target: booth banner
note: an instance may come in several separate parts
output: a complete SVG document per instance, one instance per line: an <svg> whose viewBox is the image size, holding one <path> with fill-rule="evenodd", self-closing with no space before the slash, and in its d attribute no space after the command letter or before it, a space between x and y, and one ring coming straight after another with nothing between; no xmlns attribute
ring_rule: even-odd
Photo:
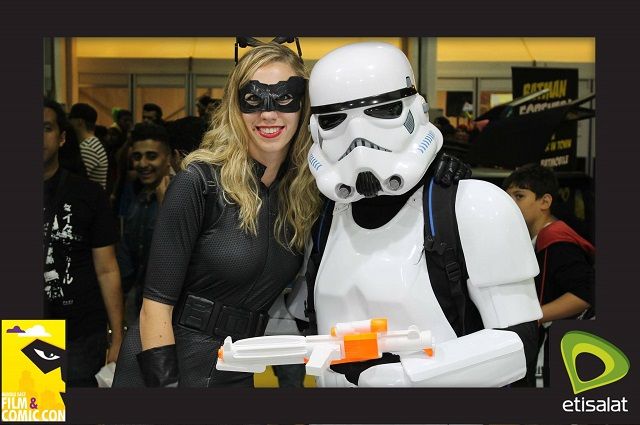
<svg viewBox="0 0 640 425"><path fill-rule="evenodd" d="M514 113L518 115L522 115L539 112L549 109L564 106L578 98L578 69L526 67L512 67L512 90L514 99L528 95L544 89L549 89L549 92L516 107ZM540 164L562 171L572 171L576 169L577 121L562 123L552 136L546 146Z"/></svg>

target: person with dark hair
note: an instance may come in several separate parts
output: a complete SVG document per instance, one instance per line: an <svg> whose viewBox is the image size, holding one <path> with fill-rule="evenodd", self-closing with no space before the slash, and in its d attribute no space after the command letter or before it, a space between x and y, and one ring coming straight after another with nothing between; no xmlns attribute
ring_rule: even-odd
<svg viewBox="0 0 640 425"><path fill-rule="evenodd" d="M65 144L67 134L64 111L56 101L44 99L44 196L43 237L45 318L65 319L68 359L67 382L70 387L97 387L95 375L106 362L116 362L122 340L123 309L119 270L116 259L114 245L117 238L115 224L105 193L97 183L71 173L59 166L59 148ZM108 349L107 322L111 330L111 344Z"/></svg>
<svg viewBox="0 0 640 425"><path fill-rule="evenodd" d="M130 157L138 178L133 183L135 197L128 207L123 217L122 238L118 246L117 257L121 272L124 293L127 298L126 307L126 318L128 323L133 323L137 317L142 303L142 292L149 250L158 210L169 182L171 157L171 150L169 146L169 136L165 128L152 123L140 123L135 125L131 135L131 150Z"/></svg>
<svg viewBox="0 0 640 425"><path fill-rule="evenodd" d="M109 163L107 191L110 195L110 199L115 211L119 212L119 202L124 185L128 182L127 176L128 166L127 167L129 146L125 146L128 141L131 129L133 125L133 116L130 110L115 108L112 113L114 122L108 129L107 137L105 143Z"/></svg>
<svg viewBox="0 0 640 425"><path fill-rule="evenodd" d="M552 321L563 319L588 318L594 314L595 308L594 286L595 282L594 261L595 249L592 244L580 236L562 220L558 220L553 211L554 202L558 200L558 181L552 169L537 164L529 164L519 168L505 179L503 187L514 200L522 212L534 245L541 273L535 279L537 292L544 316L538 321L541 325L539 342L540 346L548 333L548 328ZM548 351L548 340L545 344L545 356L543 368L544 386L549 385ZM528 379L532 380L535 372L535 363L528 366Z"/></svg>
<svg viewBox="0 0 640 425"><path fill-rule="evenodd" d="M434 121L434 125L440 130L443 135L444 139L453 138L456 132L456 128L450 123L449 119L443 116L439 116Z"/></svg>
<svg viewBox="0 0 640 425"><path fill-rule="evenodd" d="M158 105L154 103L147 103L143 105L142 116L143 122L151 122L160 125L164 125L162 108Z"/></svg>
<svg viewBox="0 0 640 425"><path fill-rule="evenodd" d="M108 150L117 151L127 140L132 127L133 127L133 116L130 110L116 108L112 115L114 121L108 129L108 142L106 143Z"/></svg>
<svg viewBox="0 0 640 425"><path fill-rule="evenodd" d="M216 108L220 105L221 101L220 99L216 99L206 94L199 97L196 104L198 115L201 118L208 124Z"/></svg>
<svg viewBox="0 0 640 425"><path fill-rule="evenodd" d="M96 125L94 131L95 136L104 144L107 137L107 133L108 131L107 127L106 127L102 125Z"/></svg>
<svg viewBox="0 0 640 425"><path fill-rule="evenodd" d="M174 162L177 166L183 157L197 149L202 141L204 135L209 128L214 110L219 101L212 98L206 94L199 97L196 105L199 116L188 116L171 121L165 123L170 135L171 146L174 152Z"/></svg>
<svg viewBox="0 0 640 425"><path fill-rule="evenodd" d="M81 155L87 171L87 175L89 179L98 183L105 189L107 184L108 163L108 159L105 148L100 141L95 135L95 129L97 118L97 111L92 107L85 103L78 103L73 105L69 113L69 120L75 131L80 144Z"/></svg>
<svg viewBox="0 0 640 425"><path fill-rule="evenodd" d="M75 132L66 118L64 118L63 126L60 131L65 133L65 143L60 147L58 152L59 166L70 172L78 175L87 179L87 172L82 158L78 140Z"/></svg>
<svg viewBox="0 0 640 425"><path fill-rule="evenodd" d="M109 127L107 136L106 147L110 154L115 155L118 149L123 146L127 139L133 125L133 116L130 110L123 109L117 109L113 114L114 123Z"/></svg>
<svg viewBox="0 0 640 425"><path fill-rule="evenodd" d="M203 117L207 114L207 110L210 104L215 103L214 99L210 96L205 94L199 97L196 104L198 115L199 117Z"/></svg>
<svg viewBox="0 0 640 425"><path fill-rule="evenodd" d="M207 130L208 123L201 117L186 116L170 122L166 122L166 127L170 137L170 142L174 155L174 169L178 169L181 160L187 155L197 149L202 141L203 137Z"/></svg>
<svg viewBox="0 0 640 425"><path fill-rule="evenodd" d="M133 115L131 111L124 109L119 109L115 114L115 120L114 125L126 136L132 128L133 124Z"/></svg>

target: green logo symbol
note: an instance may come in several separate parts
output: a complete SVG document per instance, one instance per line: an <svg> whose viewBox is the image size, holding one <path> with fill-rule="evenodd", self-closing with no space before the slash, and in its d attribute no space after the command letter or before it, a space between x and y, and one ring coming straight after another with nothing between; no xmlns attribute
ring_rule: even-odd
<svg viewBox="0 0 640 425"><path fill-rule="evenodd" d="M610 384L621 379L627 374L630 367L630 362L624 353L614 345L607 341L599 337L589 333L581 331L570 331L565 334L561 341L561 351L564 363L573 388L574 394ZM576 359L578 355L584 353L591 354L599 358L605 364L605 370L597 377L588 381L582 381L579 377L576 368Z"/></svg>

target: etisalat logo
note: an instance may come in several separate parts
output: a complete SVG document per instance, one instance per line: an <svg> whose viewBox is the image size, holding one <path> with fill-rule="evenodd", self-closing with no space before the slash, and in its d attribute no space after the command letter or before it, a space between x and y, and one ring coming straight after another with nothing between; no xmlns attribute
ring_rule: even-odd
<svg viewBox="0 0 640 425"><path fill-rule="evenodd" d="M575 395L589 390L608 385L621 379L629 372L630 362L624 353L617 347L604 339L589 333L581 331L570 331L565 334L561 341L561 354ZM576 397L571 400L565 400L562 405L564 412L628 412L628 401L626 397L619 399L608 397L604 399L587 399L583 397ZM584 353L590 354L600 359L604 365L604 371L598 376L584 382L578 374L576 366L577 356Z"/></svg>

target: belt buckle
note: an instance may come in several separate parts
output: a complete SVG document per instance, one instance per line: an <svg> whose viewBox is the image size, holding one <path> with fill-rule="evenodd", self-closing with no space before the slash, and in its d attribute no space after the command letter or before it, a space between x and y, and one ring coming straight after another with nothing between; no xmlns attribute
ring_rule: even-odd
<svg viewBox="0 0 640 425"><path fill-rule="evenodd" d="M223 306L218 316L214 332L218 335L227 335L231 336L233 340L243 339L248 337L253 336L253 328L255 325L255 318L256 314L254 312L240 309L229 306Z"/></svg>
<svg viewBox="0 0 640 425"><path fill-rule="evenodd" d="M204 298L193 295L189 295L185 300L184 307L179 319L179 324L186 327L199 331L204 331L207 329L210 318L214 308L214 302Z"/></svg>

